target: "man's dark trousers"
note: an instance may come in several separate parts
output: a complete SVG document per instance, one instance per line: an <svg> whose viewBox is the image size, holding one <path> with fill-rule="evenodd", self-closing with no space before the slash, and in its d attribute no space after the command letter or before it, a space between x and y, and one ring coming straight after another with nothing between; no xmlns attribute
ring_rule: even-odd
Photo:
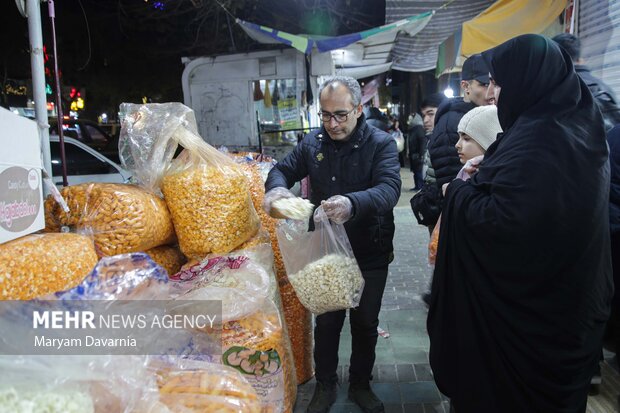
<svg viewBox="0 0 620 413"><path fill-rule="evenodd" d="M350 383L367 382L372 379L371 375L375 359L375 350L378 334L377 330L382 298L387 278L388 268L386 267L381 269L362 271L365 283L359 307L350 310L350 320L352 340L352 347L349 371L349 379ZM324 382L337 382L338 350L341 330L343 326L347 310L341 310L322 314L316 317L314 333L314 356L317 380Z"/></svg>

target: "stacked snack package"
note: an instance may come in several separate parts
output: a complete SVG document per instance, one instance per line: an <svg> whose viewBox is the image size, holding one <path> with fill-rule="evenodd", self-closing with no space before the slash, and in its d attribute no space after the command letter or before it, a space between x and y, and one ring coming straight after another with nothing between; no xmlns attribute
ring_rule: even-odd
<svg viewBox="0 0 620 413"><path fill-rule="evenodd" d="M160 189L170 210L181 250L187 258L201 259L210 253L228 253L256 234L260 225L258 217L250 199L248 182L240 167L225 155L209 145L199 136L193 111L180 103L160 104L121 104L121 114L123 118L119 147L121 160L125 168L132 171L134 177L141 185L153 190ZM178 143L185 149L176 159L172 159Z"/></svg>
<svg viewBox="0 0 620 413"><path fill-rule="evenodd" d="M237 159L250 181L250 188L253 202L263 227L268 231L273 251L276 277L278 284L285 319L291 342L297 377L297 382L301 384L311 379L314 374L312 362L313 339L312 324L312 315L300 302L288 278L278 243L276 232L276 219L270 217L262 208L262 203L264 196L264 181L273 164L267 160L262 162L253 161L251 156L245 156Z"/></svg>
<svg viewBox="0 0 620 413"><path fill-rule="evenodd" d="M108 256L141 251L171 243L175 241L174 229L169 211L165 203L159 196L135 185L107 183L88 183L62 188L61 193L69 208L67 213L51 194L45 201L46 231L57 232L63 227L68 227L76 232L93 236L99 256Z"/></svg>
<svg viewBox="0 0 620 413"><path fill-rule="evenodd" d="M227 256L209 257L195 265L187 265L171 279L178 294L177 300L218 300L222 302L222 356L211 360L234 368L253 386L260 398L263 412L292 412L296 395L296 384L294 366L290 345L286 330L274 299L277 293L273 281L261 263L247 256L231 254Z"/></svg>
<svg viewBox="0 0 620 413"><path fill-rule="evenodd" d="M259 413L263 407L253 387L235 369L219 364L181 359L177 355L147 356L55 356L0 356L0 412L95 413L113 412L118 413L165 413L232 412ZM91 300L158 300L173 297L166 272L142 252L103 258L79 286L44 297L50 300L60 300L67 309L75 302L86 303ZM30 313L8 307L10 314L3 314L2 321L3 329L12 321L17 330L29 322ZM47 309L45 302L31 302L31 306L43 305Z"/></svg>
<svg viewBox="0 0 620 413"><path fill-rule="evenodd" d="M65 233L36 234L28 235L0 245L0 300L25 300L73 287L81 282L92 270L98 260L93 241L87 236Z"/></svg>

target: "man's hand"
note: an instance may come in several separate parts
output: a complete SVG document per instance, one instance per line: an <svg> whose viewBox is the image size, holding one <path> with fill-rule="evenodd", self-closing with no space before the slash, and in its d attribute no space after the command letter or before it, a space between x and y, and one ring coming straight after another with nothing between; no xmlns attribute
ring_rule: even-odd
<svg viewBox="0 0 620 413"><path fill-rule="evenodd" d="M272 206L273 202L279 199L286 198L295 198L295 195L287 189L283 187L277 187L268 191L265 195L263 201L262 206L265 212L269 215L274 218L282 219L286 218L277 209L273 209Z"/></svg>
<svg viewBox="0 0 620 413"><path fill-rule="evenodd" d="M341 195L335 195L321 202L321 206L327 217L336 224L343 224L351 218L353 214L353 206L349 198ZM314 217L317 221L317 212L319 208L316 209Z"/></svg>

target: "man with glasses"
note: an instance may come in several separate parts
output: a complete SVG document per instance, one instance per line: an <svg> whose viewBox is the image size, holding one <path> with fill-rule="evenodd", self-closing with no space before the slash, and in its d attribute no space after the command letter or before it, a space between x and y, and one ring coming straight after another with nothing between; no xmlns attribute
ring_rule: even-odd
<svg viewBox="0 0 620 413"><path fill-rule="evenodd" d="M323 125L321 129L308 134L293 151L272 169L266 182L265 209L270 212L272 203L279 198L293 196L288 190L297 181L309 175L311 186L311 203L321 205L331 221L345 226L352 248L365 280L365 285L359 306L349 311L352 339L352 348L349 371L349 398L358 404L364 412L384 412L383 404L370 389L371 373L374 365L379 313L389 265L393 258L394 217L393 210L399 199L401 183L396 143L390 135L368 124L362 111L360 86L356 80L349 77L338 76L327 79L319 89L320 115ZM316 317L314 336L314 356L317 384L307 412L327 412L336 399L339 338L346 314L345 310L322 314Z"/></svg>

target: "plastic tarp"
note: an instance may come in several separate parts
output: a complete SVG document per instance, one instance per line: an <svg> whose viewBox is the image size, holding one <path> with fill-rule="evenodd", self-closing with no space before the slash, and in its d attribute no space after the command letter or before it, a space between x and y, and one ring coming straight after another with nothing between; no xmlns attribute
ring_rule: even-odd
<svg viewBox="0 0 620 413"><path fill-rule="evenodd" d="M348 76L352 77L356 79L360 79L365 78L376 75L390 70L392 63L388 62L383 64L363 66L357 67L352 67L342 68L336 69L336 74L339 75Z"/></svg>
<svg viewBox="0 0 620 413"><path fill-rule="evenodd" d="M519 35L529 33L546 34L566 7L567 0L498 0L495 4L473 19L463 23L462 27L446 39L438 48L438 56L435 76L459 71L466 57L483 51L498 45L509 39Z"/></svg>
<svg viewBox="0 0 620 413"><path fill-rule="evenodd" d="M436 11L432 19L423 30L413 37L402 33L397 36L392 52L393 69L412 72L420 72L435 69L437 61L439 45L457 30L466 21L470 20L493 4L494 0L455 0L451 2L447 0L386 0L386 21L396 21L406 16L414 15L431 10Z"/></svg>
<svg viewBox="0 0 620 413"><path fill-rule="evenodd" d="M236 21L250 37L259 42L270 44L286 44L306 54L310 54L314 48L319 52L335 51L334 60L336 65L343 67L353 67L382 64L388 62L391 51L398 33L405 33L409 36L413 36L420 32L429 23L434 14L427 9L422 12L390 23L382 26L355 33L333 37L302 35L296 35L237 19Z"/></svg>
<svg viewBox="0 0 620 413"><path fill-rule="evenodd" d="M487 50L521 34L534 33L542 33L563 12L568 0L499 0L474 19L463 23L462 30L462 36L461 55L468 56Z"/></svg>

